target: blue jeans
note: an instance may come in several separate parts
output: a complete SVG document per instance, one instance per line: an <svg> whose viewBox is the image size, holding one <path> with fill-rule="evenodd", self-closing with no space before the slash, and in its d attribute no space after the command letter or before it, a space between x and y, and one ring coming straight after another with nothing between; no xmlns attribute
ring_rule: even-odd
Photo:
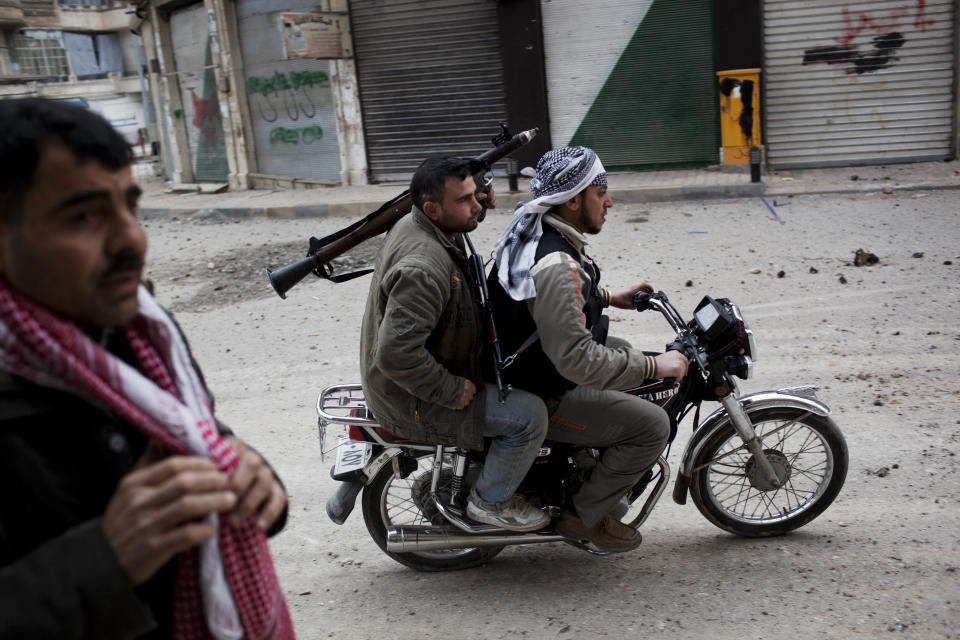
<svg viewBox="0 0 960 640"><path fill-rule="evenodd" d="M548 417L545 404L537 395L514 388L503 403L499 402L496 385L487 383L482 386L485 393L485 421L483 431L484 436L493 438L483 466L474 488L481 499L488 502L501 502L511 497L530 468L540 449L548 428Z"/></svg>

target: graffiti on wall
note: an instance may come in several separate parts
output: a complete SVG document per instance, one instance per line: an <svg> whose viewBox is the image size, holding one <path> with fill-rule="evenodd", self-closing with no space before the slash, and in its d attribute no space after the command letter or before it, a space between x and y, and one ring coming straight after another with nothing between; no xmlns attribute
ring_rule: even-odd
<svg viewBox="0 0 960 640"><path fill-rule="evenodd" d="M916 0L913 6L907 5L892 11L887 16L879 16L863 11L853 12L847 7L843 7L841 33L833 39L839 44L814 47L804 50L803 65L823 63L842 67L847 74L860 74L874 72L887 68L899 59L896 53L907 41L903 33L904 27L910 25L923 32L935 22L925 15L926 0ZM853 42L859 35L875 33L869 45L863 48Z"/></svg>
<svg viewBox="0 0 960 640"><path fill-rule="evenodd" d="M302 118L311 119L316 116L317 106L310 94L311 89L322 87L329 87L329 77L325 72L312 70L283 72L276 70L270 76L252 76L247 78L247 89L251 104L263 121L269 123L275 122L283 111L289 120L296 122Z"/></svg>
<svg viewBox="0 0 960 640"><path fill-rule="evenodd" d="M286 144L298 145L302 142L304 144L311 144L320 140L323 136L323 129L318 125L298 128L288 128L280 126L273 128L270 133L270 145L274 146L279 143Z"/></svg>

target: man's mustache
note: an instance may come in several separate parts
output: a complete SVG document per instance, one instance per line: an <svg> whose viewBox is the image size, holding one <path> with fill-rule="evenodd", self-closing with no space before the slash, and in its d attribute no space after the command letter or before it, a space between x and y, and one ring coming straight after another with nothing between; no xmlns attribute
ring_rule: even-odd
<svg viewBox="0 0 960 640"><path fill-rule="evenodd" d="M95 280L98 282L113 276L142 271L145 263L143 255L136 253L124 253L116 256L112 258L104 265L100 269Z"/></svg>

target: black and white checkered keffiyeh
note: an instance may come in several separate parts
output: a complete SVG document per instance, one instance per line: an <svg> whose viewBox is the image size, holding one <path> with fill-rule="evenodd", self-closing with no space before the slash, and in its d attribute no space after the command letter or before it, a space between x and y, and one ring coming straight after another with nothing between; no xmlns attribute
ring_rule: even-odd
<svg viewBox="0 0 960 640"><path fill-rule="evenodd" d="M562 147L549 151L538 162L535 176L530 183L533 200L517 204L511 221L496 243L495 254L499 282L512 298L519 301L536 297L536 290L531 273L537 247L543 232L542 225L542 216L554 206L568 201L589 186L606 184L606 175L597 154L586 147Z"/></svg>

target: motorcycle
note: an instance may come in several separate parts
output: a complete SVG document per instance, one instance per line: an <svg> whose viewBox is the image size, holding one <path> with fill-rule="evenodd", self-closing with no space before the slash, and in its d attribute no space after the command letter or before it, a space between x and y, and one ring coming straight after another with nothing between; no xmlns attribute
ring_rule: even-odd
<svg viewBox="0 0 960 640"><path fill-rule="evenodd" d="M693 431L682 454L672 499L682 505L690 498L707 520L725 531L748 537L779 536L813 521L834 501L844 482L849 461L845 438L830 415L830 409L816 397L814 386L798 386L740 396L736 379L751 379L757 352L754 339L736 303L705 296L694 310L692 319L686 322L664 293L640 293L633 300L637 311L659 310L677 336L667 348L681 350L690 360L689 372L682 380L654 379L624 391L661 405L671 419L671 435L655 466L623 496L614 516L638 529L646 520L670 481L670 468L666 460L680 424L693 410ZM359 492L365 526L376 544L391 558L416 570L434 571L462 569L487 562L506 546L564 542L601 555L588 541L565 538L549 527L532 533L518 533L471 521L466 516L465 499L483 464L483 452L400 440L379 426L364 402L361 384L339 384L325 388L318 397L317 410L322 454L336 448L337 458L330 475L341 483L325 507L336 524L343 524L353 510ZM598 459L598 450L546 440L517 492L553 515L570 506L570 499ZM327 430L333 424L348 430L336 447L326 447ZM720 407L700 421L702 402L719 402Z"/></svg>

